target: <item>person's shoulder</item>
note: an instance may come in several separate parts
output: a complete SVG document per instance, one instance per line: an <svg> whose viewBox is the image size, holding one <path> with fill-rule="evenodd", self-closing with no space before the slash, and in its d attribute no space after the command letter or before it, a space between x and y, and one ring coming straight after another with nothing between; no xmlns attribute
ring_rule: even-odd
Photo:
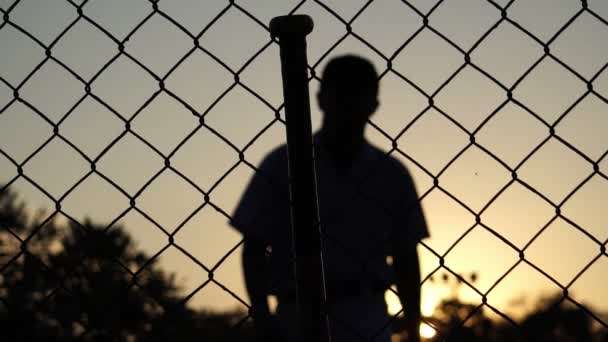
<svg viewBox="0 0 608 342"><path fill-rule="evenodd" d="M282 144L276 147L266 154L261 163L261 165L266 164L275 164L280 163L287 160L287 146L284 144Z"/></svg>
<svg viewBox="0 0 608 342"><path fill-rule="evenodd" d="M381 167L383 171L383 176L394 177L409 177L410 174L407 168L400 160L396 158L394 154L398 152L389 153L374 145L368 142L366 147L368 152L368 162L375 164Z"/></svg>
<svg viewBox="0 0 608 342"><path fill-rule="evenodd" d="M283 174L287 172L287 148L285 144L283 144L276 147L268 153L267 153L258 166L258 170L270 176L278 176Z"/></svg>

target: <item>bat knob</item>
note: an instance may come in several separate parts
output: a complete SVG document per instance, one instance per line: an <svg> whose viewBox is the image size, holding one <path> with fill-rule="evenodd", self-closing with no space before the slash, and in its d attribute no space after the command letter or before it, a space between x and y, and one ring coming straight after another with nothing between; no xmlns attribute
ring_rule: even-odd
<svg viewBox="0 0 608 342"><path fill-rule="evenodd" d="M314 25L311 17L307 15L290 15L286 16L281 16L273 18L270 23L270 28L271 36L280 38L285 37L285 38L296 37L303 37L309 34L312 30Z"/></svg>

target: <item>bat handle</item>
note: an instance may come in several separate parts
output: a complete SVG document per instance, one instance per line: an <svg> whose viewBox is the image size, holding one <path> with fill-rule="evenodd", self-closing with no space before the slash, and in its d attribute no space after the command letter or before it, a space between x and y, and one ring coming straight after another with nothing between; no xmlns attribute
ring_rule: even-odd
<svg viewBox="0 0 608 342"><path fill-rule="evenodd" d="M306 49L306 36L313 30L313 20L307 15L291 15L273 18L270 23L271 35L279 40L286 121L288 162L290 183L292 240L295 257L296 286L297 328L298 341L327 341L329 328L327 317L324 310L326 301L324 280L322 246L320 231L318 205L311 122Z"/></svg>

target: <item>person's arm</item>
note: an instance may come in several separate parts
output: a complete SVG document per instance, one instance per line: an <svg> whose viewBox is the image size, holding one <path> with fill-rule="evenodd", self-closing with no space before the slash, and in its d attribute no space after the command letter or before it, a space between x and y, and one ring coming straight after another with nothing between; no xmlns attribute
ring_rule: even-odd
<svg viewBox="0 0 608 342"><path fill-rule="evenodd" d="M251 312L256 332L260 341L268 340L272 333L270 310L268 304L268 290L266 286L266 272L267 268L266 261L266 247L264 243L258 240L250 238L245 238L243 245L243 272L245 279L245 286L251 302Z"/></svg>
<svg viewBox="0 0 608 342"><path fill-rule="evenodd" d="M413 341L417 342L420 340L419 333L419 328L421 315L420 308L420 271L418 254L416 248L400 246L394 248L393 259L393 265L396 278L397 291L399 295L400 300L405 312L406 330L408 337L407 342Z"/></svg>
<svg viewBox="0 0 608 342"><path fill-rule="evenodd" d="M257 329L266 329L270 321L270 312L267 297L268 294L266 286L266 267L265 245L262 241L251 238L246 238L243 245L242 262L246 288L251 302L252 316Z"/></svg>

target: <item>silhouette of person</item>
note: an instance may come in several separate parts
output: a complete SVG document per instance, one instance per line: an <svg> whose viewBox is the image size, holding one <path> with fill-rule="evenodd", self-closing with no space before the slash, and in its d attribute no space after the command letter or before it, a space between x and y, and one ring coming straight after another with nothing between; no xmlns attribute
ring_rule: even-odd
<svg viewBox="0 0 608 342"><path fill-rule="evenodd" d="M407 341L419 341L420 301L420 276L417 243L428 235L426 223L413 182L406 168L394 158L368 143L364 137L365 125L378 106L378 74L370 62L358 56L346 55L331 60L324 69L318 100L323 116L322 127L314 136L320 219L324 240L325 275L332 341L390 341L390 326L384 294L390 284L396 284L400 300L405 309ZM244 235L242 262L246 287L251 301L253 318L261 340L295 341L295 285L292 266L287 153L286 146L279 146L265 158L252 178L233 215L231 224ZM275 295L278 303L277 316L280 328L276 327L269 309L268 295Z"/></svg>

